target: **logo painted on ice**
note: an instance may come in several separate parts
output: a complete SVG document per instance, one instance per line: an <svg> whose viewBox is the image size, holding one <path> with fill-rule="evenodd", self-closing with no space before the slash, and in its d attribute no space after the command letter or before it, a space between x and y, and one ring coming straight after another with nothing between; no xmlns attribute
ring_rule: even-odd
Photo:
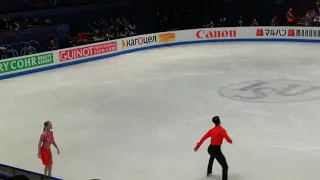
<svg viewBox="0 0 320 180"><path fill-rule="evenodd" d="M262 103L283 103L294 102L309 101L314 100L320 98L320 84L315 82L294 80L282 80L261 80L242 82L226 86L220 89L219 93L223 96L232 99L242 101Z"/></svg>

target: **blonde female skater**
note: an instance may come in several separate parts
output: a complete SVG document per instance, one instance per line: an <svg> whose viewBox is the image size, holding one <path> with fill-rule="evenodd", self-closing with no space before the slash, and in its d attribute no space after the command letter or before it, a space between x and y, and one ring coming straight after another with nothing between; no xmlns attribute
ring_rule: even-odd
<svg viewBox="0 0 320 180"><path fill-rule="evenodd" d="M43 132L40 137L40 140L38 146L38 157L43 161L41 162L45 165L44 174L50 176L51 176L52 168L52 154L50 148L50 147L52 143L57 150L59 155L60 153L60 151L56 143L55 142L53 132L51 131L52 127L52 123L50 121L46 121L44 124L44 127Z"/></svg>

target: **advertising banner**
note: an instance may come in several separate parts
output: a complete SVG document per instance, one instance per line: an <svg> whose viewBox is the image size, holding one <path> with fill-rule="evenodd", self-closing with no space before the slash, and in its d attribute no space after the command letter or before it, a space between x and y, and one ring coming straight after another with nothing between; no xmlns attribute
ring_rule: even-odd
<svg viewBox="0 0 320 180"><path fill-rule="evenodd" d="M54 63L53 53L47 53L49 54L44 54L33 56L26 57L12 60L6 61L0 61L0 74L3 73L11 72L20 70L25 69L41 66L43 66Z"/></svg>
<svg viewBox="0 0 320 180"><path fill-rule="evenodd" d="M220 39L233 38L237 37L237 30L229 29L231 30L225 30L221 29L221 30L208 29L204 29L202 30L198 30L195 35L197 39Z"/></svg>
<svg viewBox="0 0 320 180"><path fill-rule="evenodd" d="M115 41L113 42L106 42L102 44L93 45L89 46L63 50L59 52L59 58L60 62L68 61L73 60L84 58L88 58L93 56L105 54L112 52L117 51L117 42Z"/></svg>
<svg viewBox="0 0 320 180"><path fill-rule="evenodd" d="M135 37L130 39L122 40L122 49L130 48L135 47L143 46L148 45L152 45L160 43L166 43L173 42L176 40L176 36L175 33L161 33L163 34L153 35L141 36Z"/></svg>
<svg viewBox="0 0 320 180"><path fill-rule="evenodd" d="M174 42L176 39L176 34L174 33L166 33L164 34L160 34L158 35L159 43L165 43Z"/></svg>
<svg viewBox="0 0 320 180"><path fill-rule="evenodd" d="M271 37L276 37L291 36L295 36L295 31L294 29L278 28L274 28L270 29L266 28L260 28L262 29L257 29L256 32L256 36L260 37L264 36Z"/></svg>
<svg viewBox="0 0 320 180"><path fill-rule="evenodd" d="M303 27L303 28L296 27L294 28L288 28L285 27L281 28L258 28L256 31L256 36L259 37L300 37L315 38L319 38L320 36L320 31L319 29Z"/></svg>
<svg viewBox="0 0 320 180"><path fill-rule="evenodd" d="M152 35L148 36L141 36L130 39L124 40L122 40L122 49L124 49L132 47L136 47L144 45L153 44L157 43L157 36L155 35Z"/></svg>
<svg viewBox="0 0 320 180"><path fill-rule="evenodd" d="M307 27L303 29L301 29L299 28L295 30L295 36L298 37L308 37L319 38L320 36L320 30L318 29L308 29Z"/></svg>

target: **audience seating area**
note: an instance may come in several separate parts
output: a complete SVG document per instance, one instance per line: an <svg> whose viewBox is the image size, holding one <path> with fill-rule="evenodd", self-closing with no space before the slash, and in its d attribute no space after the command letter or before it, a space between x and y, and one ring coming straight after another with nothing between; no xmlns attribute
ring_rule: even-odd
<svg viewBox="0 0 320 180"><path fill-rule="evenodd" d="M90 6L91 10L85 11L85 7L78 13L75 11L69 14L64 11L59 11L60 15L53 10L43 13L37 13L37 16L30 15L30 11L26 18L23 13L14 14L12 18L10 14L3 15L0 21L0 59L4 59L42 52L81 45L108 40L132 36L138 34L134 21L131 16L134 12L124 17L122 12L127 12L131 7L124 9L126 10L109 11L109 9L104 9L99 5L100 10L95 11L95 6ZM285 21L287 8L272 14L263 14L263 19L261 15L242 16L241 11L237 12L238 16L228 16L228 14L218 17L209 13L205 14L205 18L198 18L199 10L189 6L181 8L169 7L159 9L155 16L155 21L157 21L157 31L163 31L185 29L204 27L208 28L221 27L248 26L267 26L288 25ZM318 26L320 21L319 11L320 5L320 0L318 0L312 8L306 12L306 15L301 18L295 16L295 23L292 25L309 26ZM88 17L83 16L87 12ZM65 19L65 15L71 16Z"/></svg>
<svg viewBox="0 0 320 180"><path fill-rule="evenodd" d="M304 26L319 26L320 24L320 11L319 13L320 7L320 0L317 0L314 5L314 6L309 9L302 18L297 18L297 25Z"/></svg>
<svg viewBox="0 0 320 180"><path fill-rule="evenodd" d="M135 35L136 28L134 22L123 15L129 12L126 4L113 5L114 7L104 4L103 6L99 4L99 6L87 6L78 7L79 11L74 6L73 9L67 8L58 11L52 10L45 11L9 14L2 15L2 19L0 21L0 60L43 52L53 50L92 43ZM64 16L68 14L68 18ZM110 9L117 9L111 11ZM118 11L118 13L113 12Z"/></svg>

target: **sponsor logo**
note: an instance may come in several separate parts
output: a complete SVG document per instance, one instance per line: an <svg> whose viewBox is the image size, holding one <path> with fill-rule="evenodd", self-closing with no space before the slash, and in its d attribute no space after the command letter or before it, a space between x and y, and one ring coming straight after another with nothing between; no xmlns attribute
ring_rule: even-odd
<svg viewBox="0 0 320 180"><path fill-rule="evenodd" d="M121 45L122 43L122 48L123 50L126 46L126 44L124 40L123 39Z"/></svg>
<svg viewBox="0 0 320 180"><path fill-rule="evenodd" d="M124 49L128 47L140 46L145 44L149 44L156 43L157 41L157 36L153 35L154 36L146 36L138 37L131 39L126 40L122 40L122 49Z"/></svg>
<svg viewBox="0 0 320 180"><path fill-rule="evenodd" d="M27 69L35 67L42 66L55 63L54 62L53 55L53 53L47 53L49 54L45 54L34 56L33 56L22 58L6 61L0 61L0 73L4 73L16 71L24 69Z"/></svg>
<svg viewBox="0 0 320 180"><path fill-rule="evenodd" d="M297 102L314 100L320 98L320 84L314 82L294 80L256 80L258 81L239 82L241 83L232 84L224 87L220 89L219 93L223 96L232 99L240 101L254 102L259 103L278 103Z"/></svg>
<svg viewBox="0 0 320 180"><path fill-rule="evenodd" d="M256 36L269 36L267 37L274 36L280 36L285 37L283 36L296 37L320 37L320 30L310 29L257 29L256 32Z"/></svg>
<svg viewBox="0 0 320 180"><path fill-rule="evenodd" d="M214 39L225 38L236 37L237 35L236 30L200 30L196 32L196 37L199 39Z"/></svg>
<svg viewBox="0 0 320 180"><path fill-rule="evenodd" d="M299 37L320 37L320 30L302 29L304 30L300 29L297 29L295 33L296 36Z"/></svg>
<svg viewBox="0 0 320 180"><path fill-rule="evenodd" d="M164 34L160 34L158 35L159 41L160 43L164 43L173 42L175 41L176 37L175 33L168 33Z"/></svg>
<svg viewBox="0 0 320 180"><path fill-rule="evenodd" d="M256 32L256 36L261 36L259 37L265 36L269 36L267 37L274 36L281 36L279 37L288 36L295 36L295 30L293 29L257 29Z"/></svg>
<svg viewBox="0 0 320 180"><path fill-rule="evenodd" d="M117 51L117 43L116 41L114 42L108 42L101 44L83 47L72 49L61 51L59 53L59 57L61 62L66 61L89 57L97 55L104 54L111 52Z"/></svg>

